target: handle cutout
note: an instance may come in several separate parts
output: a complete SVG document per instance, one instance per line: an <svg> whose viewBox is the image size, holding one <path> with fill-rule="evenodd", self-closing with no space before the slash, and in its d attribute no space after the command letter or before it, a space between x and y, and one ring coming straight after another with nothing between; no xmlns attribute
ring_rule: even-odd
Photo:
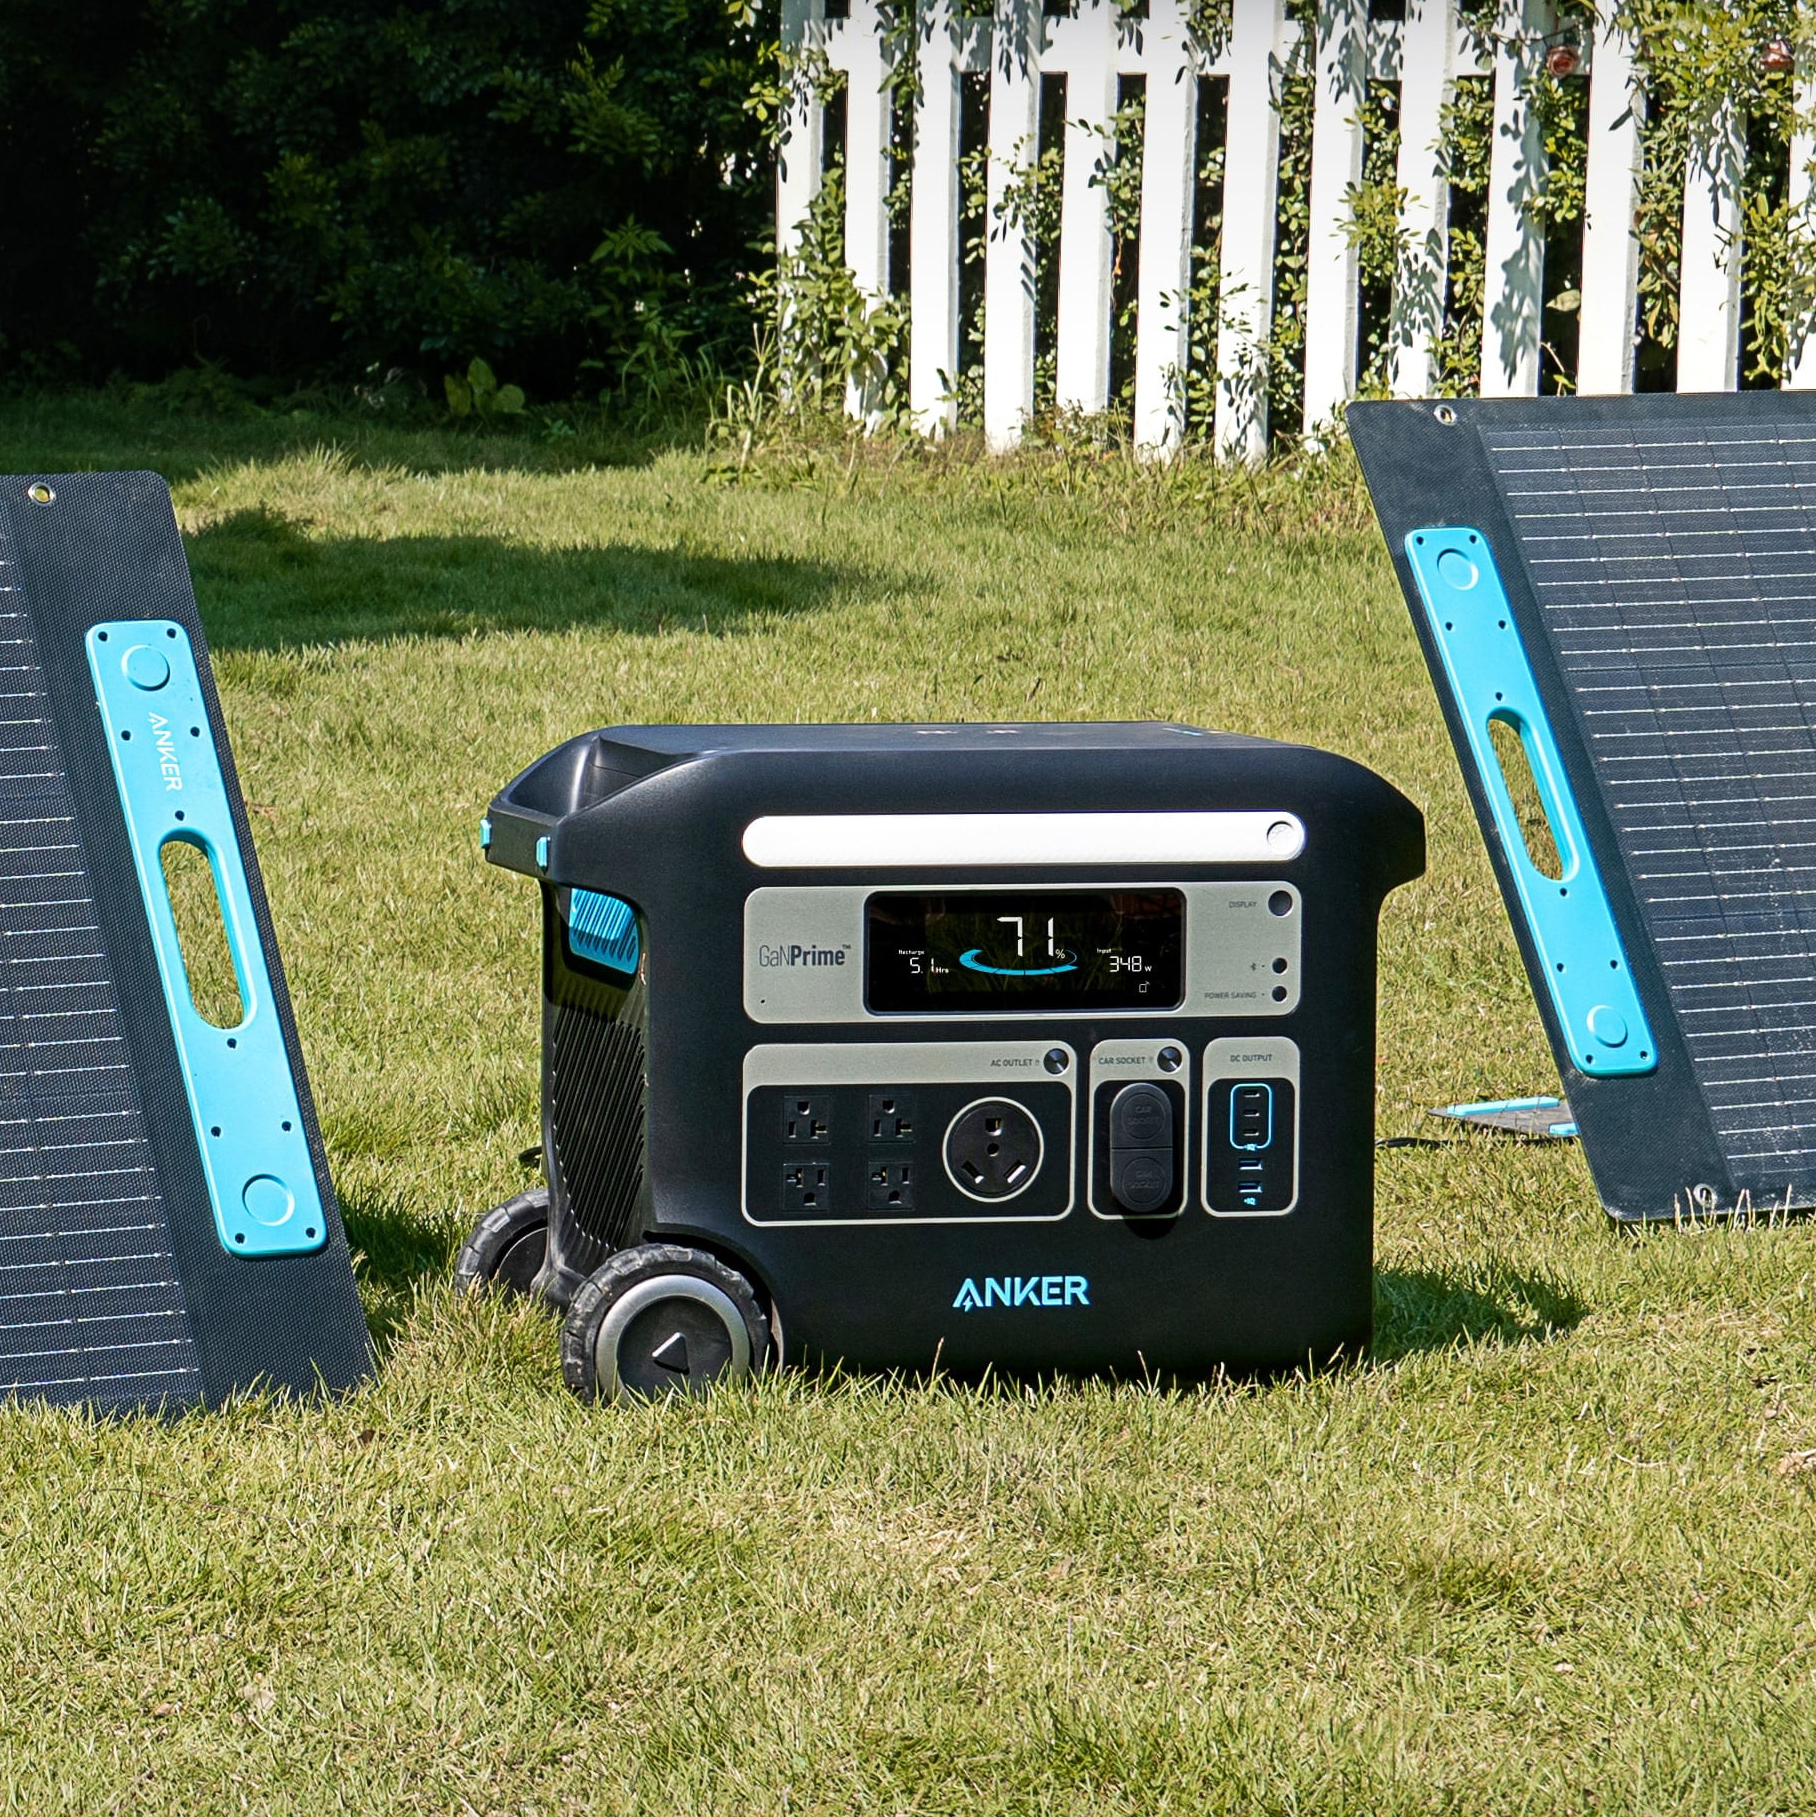
<svg viewBox="0 0 1816 1817"><path fill-rule="evenodd" d="M218 876L211 855L200 838L178 834L163 842L160 862L191 1002L197 1014L214 1028L228 1030L239 1027L245 1018L245 1006Z"/></svg>
<svg viewBox="0 0 1816 1817"><path fill-rule="evenodd" d="M1527 728L1515 715L1500 711L1489 716L1489 737L1533 869L1547 881L1560 882L1566 874L1555 823L1537 781Z"/></svg>

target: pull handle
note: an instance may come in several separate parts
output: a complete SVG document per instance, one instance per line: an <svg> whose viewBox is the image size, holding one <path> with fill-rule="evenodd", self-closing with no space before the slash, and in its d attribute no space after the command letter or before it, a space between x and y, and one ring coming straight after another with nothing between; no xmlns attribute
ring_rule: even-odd
<svg viewBox="0 0 1816 1817"><path fill-rule="evenodd" d="M1657 1065L1656 1050L1605 891L1531 668L1485 537L1475 528L1446 526L1414 530L1404 545L1418 590L1518 894L1520 908L1571 1062L1590 1077L1619 1077L1650 1073ZM1520 737L1562 867L1558 878L1548 878L1534 865L1491 731L1496 720L1510 726Z"/></svg>
<svg viewBox="0 0 1816 1817"><path fill-rule="evenodd" d="M205 710L193 649L184 628L168 620L97 623L87 634L86 647L221 1246L231 1255L248 1258L311 1252L325 1244L328 1229L238 840ZM196 1008L164 876L162 850L174 840L198 847L209 860L240 995L243 1017L230 1029L205 1021Z"/></svg>

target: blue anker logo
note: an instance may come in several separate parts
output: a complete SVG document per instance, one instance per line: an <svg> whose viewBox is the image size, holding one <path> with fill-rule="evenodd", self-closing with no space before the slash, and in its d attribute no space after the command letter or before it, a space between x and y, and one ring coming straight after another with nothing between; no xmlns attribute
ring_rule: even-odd
<svg viewBox="0 0 1816 1817"><path fill-rule="evenodd" d="M1089 1307L1088 1278L1080 1276L1047 1275L1039 1277L985 1277L982 1294L975 1279L966 1278L953 1304L953 1309L968 1311L998 1306L1055 1308L1076 1305Z"/></svg>

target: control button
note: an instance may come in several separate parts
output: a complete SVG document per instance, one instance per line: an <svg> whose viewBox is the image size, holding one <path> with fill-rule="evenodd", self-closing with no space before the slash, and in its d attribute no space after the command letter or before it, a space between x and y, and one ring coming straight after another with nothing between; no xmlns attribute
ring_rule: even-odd
<svg viewBox="0 0 1816 1817"><path fill-rule="evenodd" d="M1447 586L1457 591L1468 591L1476 585L1479 578L1479 571L1466 555L1456 549L1446 549L1439 556L1436 563L1438 574Z"/></svg>
<svg viewBox="0 0 1816 1817"><path fill-rule="evenodd" d="M252 1178L243 1189L242 1200L247 1214L261 1225L270 1228L282 1226L291 1216L295 1208L295 1197L280 1179L270 1175L259 1175Z"/></svg>
<svg viewBox="0 0 1816 1817"><path fill-rule="evenodd" d="M1161 1070L1169 1073L1177 1071L1182 1065L1184 1056L1179 1048L1170 1045L1160 1048L1157 1057L1157 1063Z"/></svg>
<svg viewBox="0 0 1816 1817"><path fill-rule="evenodd" d="M1621 1047L1628 1039L1628 1028L1625 1020L1613 1006L1604 1004L1592 1007L1587 1018L1588 1030L1595 1040L1605 1047Z"/></svg>
<svg viewBox="0 0 1816 1817"><path fill-rule="evenodd" d="M168 659L159 651L146 645L136 645L125 652L121 662L122 673L133 686L145 691L156 691L168 683L171 671Z"/></svg>

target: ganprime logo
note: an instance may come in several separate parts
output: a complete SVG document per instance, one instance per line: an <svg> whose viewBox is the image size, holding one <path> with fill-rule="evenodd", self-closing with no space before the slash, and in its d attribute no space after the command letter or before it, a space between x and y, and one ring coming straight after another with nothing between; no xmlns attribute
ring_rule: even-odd
<svg viewBox="0 0 1816 1817"><path fill-rule="evenodd" d="M1075 1305L1089 1307L1088 1278L1079 1276L1048 1275L1040 1277L985 1277L981 1294L977 1282L971 1278L965 1279L953 1303L953 1309L964 1311L979 1310L997 1306L1008 1308L1056 1308Z"/></svg>
<svg viewBox="0 0 1816 1817"><path fill-rule="evenodd" d="M848 961L850 946L824 947L798 944L760 944L757 949L757 964L763 968L791 968L844 966Z"/></svg>

